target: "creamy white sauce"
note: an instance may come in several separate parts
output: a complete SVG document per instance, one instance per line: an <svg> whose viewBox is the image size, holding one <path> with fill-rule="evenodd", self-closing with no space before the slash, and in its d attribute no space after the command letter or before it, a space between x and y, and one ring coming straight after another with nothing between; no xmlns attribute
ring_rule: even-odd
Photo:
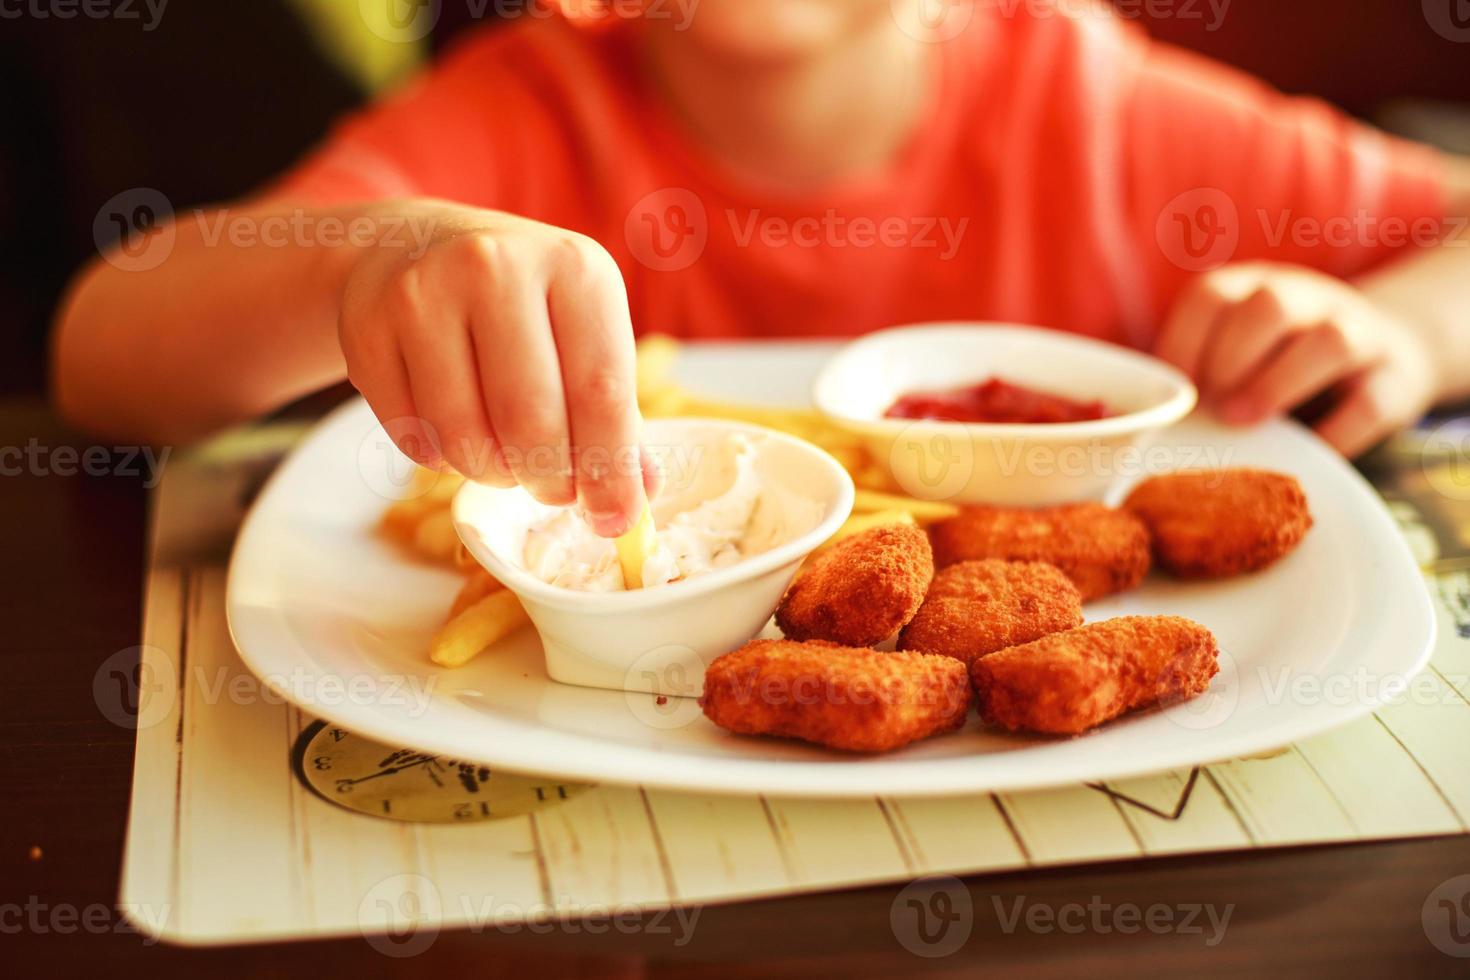
<svg viewBox="0 0 1470 980"><path fill-rule="evenodd" d="M657 587L729 566L795 537L820 521L822 506L814 500L764 485L757 472L758 439L734 433L717 443L707 445L691 463L694 471L689 479L676 474L669 489L652 503L657 544L644 566L644 588ZM523 551L523 566L540 580L569 589L598 592L621 591L624 586L613 540L596 536L572 508L562 508L532 523L527 529Z"/></svg>

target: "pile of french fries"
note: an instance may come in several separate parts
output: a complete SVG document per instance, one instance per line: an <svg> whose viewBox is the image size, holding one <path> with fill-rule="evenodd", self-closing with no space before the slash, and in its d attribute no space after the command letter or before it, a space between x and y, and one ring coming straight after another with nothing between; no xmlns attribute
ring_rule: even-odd
<svg viewBox="0 0 1470 980"><path fill-rule="evenodd" d="M923 526L954 515L959 508L949 503L922 501L895 492L891 474L866 450L859 437L836 426L814 410L778 408L714 401L683 390L672 380L672 368L679 354L678 341L656 334L639 341L637 356L639 405L645 418L696 416L749 422L794 435L825 449L849 471L857 488L853 513L817 553L848 536L881 524L904 523ZM431 640L429 655L433 663L446 667L461 667L487 648L529 621L517 598L467 554L453 528L449 503L464 481L458 474L421 469L414 475L407 497L388 506L381 520L380 531L424 561L461 571L466 579L451 606L447 620ZM626 577L630 567L642 566L637 557L654 545L650 525L637 528L618 543Z"/></svg>

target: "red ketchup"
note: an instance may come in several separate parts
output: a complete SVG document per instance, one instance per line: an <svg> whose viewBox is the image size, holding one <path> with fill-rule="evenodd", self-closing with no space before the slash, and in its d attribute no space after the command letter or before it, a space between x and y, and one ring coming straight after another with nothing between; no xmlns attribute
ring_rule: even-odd
<svg viewBox="0 0 1470 980"><path fill-rule="evenodd" d="M1111 414L1101 401L1079 401L993 378L973 386L945 391L916 391L903 394L883 413L886 418L941 420L959 422L1051 424L1103 419Z"/></svg>

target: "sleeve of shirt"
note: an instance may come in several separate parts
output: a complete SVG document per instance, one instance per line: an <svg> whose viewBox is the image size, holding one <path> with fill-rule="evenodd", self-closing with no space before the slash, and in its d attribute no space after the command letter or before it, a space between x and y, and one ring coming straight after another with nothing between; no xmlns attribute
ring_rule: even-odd
<svg viewBox="0 0 1470 980"><path fill-rule="evenodd" d="M1345 278L1361 274L1401 249L1435 244L1443 237L1446 203L1445 160L1430 148L1389 136L1315 99L1287 97L1243 73L1172 46L1150 42L1141 32L1130 32L1125 45L1120 139L1126 214L1146 278L1152 314L1161 315L1184 284L1195 275L1229 262L1265 260L1302 264Z"/></svg>

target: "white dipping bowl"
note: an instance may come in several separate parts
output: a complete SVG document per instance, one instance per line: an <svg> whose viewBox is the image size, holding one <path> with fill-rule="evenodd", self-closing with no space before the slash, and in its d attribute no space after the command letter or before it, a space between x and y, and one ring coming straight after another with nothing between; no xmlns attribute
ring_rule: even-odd
<svg viewBox="0 0 1470 980"><path fill-rule="evenodd" d="M720 419L653 419L644 426L644 442L650 452L665 458L665 473L677 472L668 464L698 466L699 446L715 446L736 432L756 438L756 471L764 485L788 490L816 501L821 507L813 525L771 549L724 568L678 582L646 589L601 593L572 590L544 582L525 570L521 560L528 525L556 509L540 504L521 488L498 489L469 482L455 496L452 515L461 541L483 567L518 596L539 633L549 676L567 684L679 696L699 696L707 663L753 638L768 622L803 558L835 532L851 512L855 492L850 476L836 460L808 442L762 427Z"/></svg>
<svg viewBox="0 0 1470 980"><path fill-rule="evenodd" d="M859 435L907 493L922 499L1009 506L1042 506L1103 498L1119 478L1138 475L1144 451L1159 431L1188 415L1198 401L1195 387L1185 375L1155 358L1104 342L1041 328L984 323L935 323L875 332L842 348L817 377L812 396L818 410L839 425ZM1101 420L1048 424L993 424L883 418L885 411L904 393L967 387L994 378L1079 400L1101 400L1114 415Z"/></svg>

